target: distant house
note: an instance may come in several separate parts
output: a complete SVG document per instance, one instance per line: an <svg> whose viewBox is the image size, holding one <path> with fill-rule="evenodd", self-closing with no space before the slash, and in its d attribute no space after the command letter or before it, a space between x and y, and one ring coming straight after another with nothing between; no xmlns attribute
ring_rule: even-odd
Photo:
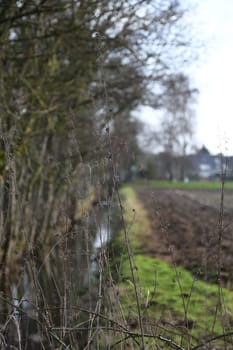
<svg viewBox="0 0 233 350"><path fill-rule="evenodd" d="M233 180L233 156L229 156L225 158L226 170L226 175L227 179L232 180Z"/></svg>
<svg viewBox="0 0 233 350"><path fill-rule="evenodd" d="M187 174L185 174L189 177L200 178L200 179L219 178L221 175L221 160L219 155L214 155L210 154L209 150L204 146L194 154L192 154L187 156L191 165L190 169L187 169Z"/></svg>
<svg viewBox="0 0 233 350"><path fill-rule="evenodd" d="M169 180L202 179L217 179L221 178L222 170L226 169L226 177L229 179L233 179L233 156L229 157L224 157L224 163L222 167L222 163L223 159L220 154L216 155L212 155L206 147L202 146L197 152L187 155L184 157L177 156L173 157L167 153L163 152L156 155L156 164L158 176L159 178L163 178Z"/></svg>

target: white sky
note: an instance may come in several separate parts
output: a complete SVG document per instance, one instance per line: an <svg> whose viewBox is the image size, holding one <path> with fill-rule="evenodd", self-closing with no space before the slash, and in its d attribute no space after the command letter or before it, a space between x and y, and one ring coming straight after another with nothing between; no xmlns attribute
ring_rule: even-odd
<svg viewBox="0 0 233 350"><path fill-rule="evenodd" d="M205 54L201 57L197 67L194 69L193 78L195 86L199 89L199 96L196 108L196 135L195 137L197 145L205 144L210 151L214 153L222 152L233 155L233 0L197 0L198 6L193 17L194 26L200 28L201 38L206 44ZM145 108L140 118L152 125L156 125L155 112L148 108Z"/></svg>

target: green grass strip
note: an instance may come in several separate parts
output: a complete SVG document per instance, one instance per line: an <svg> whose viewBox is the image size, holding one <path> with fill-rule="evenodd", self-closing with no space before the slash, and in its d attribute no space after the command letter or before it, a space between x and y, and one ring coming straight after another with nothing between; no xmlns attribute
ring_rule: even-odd
<svg viewBox="0 0 233 350"><path fill-rule="evenodd" d="M167 181L151 180L147 181L139 181L135 182L135 185L144 187L145 186L150 188L154 188L159 189L159 188L178 189L189 189L212 190L216 190L221 189L222 185L221 181L193 181L187 182L175 181L171 182ZM233 190L233 182L226 182L224 186L225 189L229 189Z"/></svg>
<svg viewBox="0 0 233 350"><path fill-rule="evenodd" d="M140 299L142 316L147 320L147 324L160 320L165 325L162 334L167 336L176 341L180 342L186 346L190 346L190 341L193 347L203 340L230 330L233 322L233 292L223 288L219 290L218 286L195 279L190 272L181 267L175 267L159 259L148 256L140 252L140 244L145 239L151 239L150 231L151 229L146 210L139 201L134 191L131 187L124 187L121 191L124 210L124 214L131 246L134 253L132 258L137 276L137 286ZM118 261L121 261L121 279L118 284L121 303L126 316L130 319L136 318L136 306L129 263L124 245L123 232L120 232L115 242L121 252L121 260L118 255L113 265ZM221 307L215 308L218 303L221 299ZM220 345L222 340L217 340Z"/></svg>

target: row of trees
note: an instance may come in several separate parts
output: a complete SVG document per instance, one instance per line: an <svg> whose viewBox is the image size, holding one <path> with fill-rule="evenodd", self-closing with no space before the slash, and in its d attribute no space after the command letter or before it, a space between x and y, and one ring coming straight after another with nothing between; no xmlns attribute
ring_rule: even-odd
<svg viewBox="0 0 233 350"><path fill-rule="evenodd" d="M108 195L103 191L107 182L114 186L115 181L109 181L113 163L115 175L128 166L139 151L137 136L140 126L132 117L132 112L140 105L160 105L172 98L173 75L180 63L187 58L189 38L185 37L182 19L185 13L178 0L28 0L10 1L0 0L0 42L1 46L0 67L0 137L1 141L0 154L1 197L0 205L1 217L0 288L5 300L11 299L11 285L21 286L18 291L18 298L23 296L22 277L26 273L33 286L35 302L39 309L45 309L48 286L36 282L42 270L46 272L54 282L64 314L74 298L71 281L77 279L77 271L72 272L68 260L70 246L67 241L79 237L77 250L88 255L89 245L93 239L88 230L82 227L84 207L93 194L102 197ZM4 302L1 322L6 322L12 305ZM59 321L64 327L73 322L72 317L66 316ZM52 344L58 340L45 330L43 332ZM77 264L84 264L81 253L75 257ZM158 96L154 91L155 86L166 89ZM46 322L41 322L41 328L46 327ZM79 278L84 278L83 272L79 272ZM186 81L187 77L180 75Z"/></svg>

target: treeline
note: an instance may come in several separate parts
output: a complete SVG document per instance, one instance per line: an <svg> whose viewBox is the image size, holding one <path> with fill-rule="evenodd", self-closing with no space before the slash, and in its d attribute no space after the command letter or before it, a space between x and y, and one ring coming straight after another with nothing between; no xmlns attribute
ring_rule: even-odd
<svg viewBox="0 0 233 350"><path fill-rule="evenodd" d="M12 285L22 286L22 279L26 272L32 286L35 303L42 311L46 305L46 291L37 280L39 269L46 269L57 284L61 299L66 294L67 303L71 304L71 282L64 283L72 268L68 263L64 267L63 260L68 256L67 240L73 238L77 232L82 217L94 197L99 199L112 193L118 178L134 161L140 151L137 139L141 126L131 115L140 105L161 106L163 89L158 86L169 86L169 76L173 79L182 62L191 58L188 49L190 38L183 18L185 11L177 0L30 0L8 1L0 0L0 43L1 47L0 64L0 166L1 191L0 212L1 221L0 232L1 241L0 262L1 273L0 284L2 301L1 324L6 325L12 310ZM89 248L83 243L88 232L82 229L80 234L81 250L87 252ZM43 334L55 348L58 341L54 335L44 330ZM20 286L17 297L22 298L25 291ZM3 337L7 344L6 327L2 326ZM40 314L41 328L46 327L45 322ZM75 258L82 264L82 255ZM65 307L62 300L60 307Z"/></svg>

